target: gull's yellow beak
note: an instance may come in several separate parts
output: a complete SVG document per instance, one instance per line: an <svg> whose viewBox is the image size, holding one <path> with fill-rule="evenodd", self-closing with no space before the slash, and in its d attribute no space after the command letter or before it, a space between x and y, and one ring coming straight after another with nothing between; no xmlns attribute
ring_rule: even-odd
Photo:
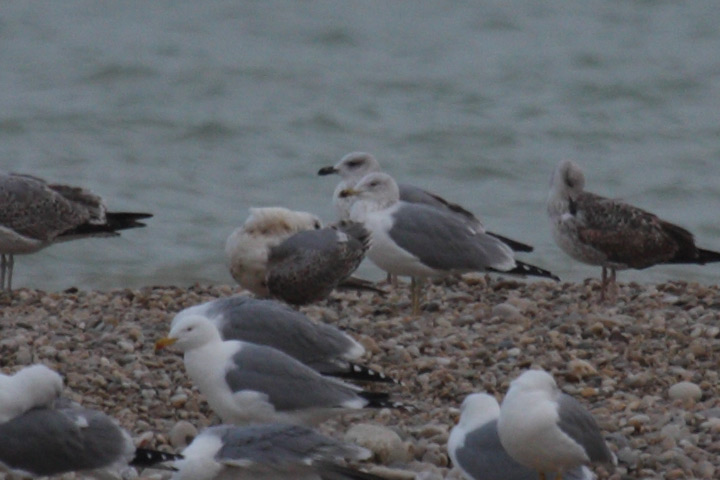
<svg viewBox="0 0 720 480"><path fill-rule="evenodd" d="M350 196L354 196L359 194L360 192L359 191L352 188L348 188L341 191L340 190L339 197L342 198L346 198Z"/></svg>
<svg viewBox="0 0 720 480"><path fill-rule="evenodd" d="M156 352L174 344L177 342L177 338L164 337L164 338L159 339L155 344L155 352Z"/></svg>

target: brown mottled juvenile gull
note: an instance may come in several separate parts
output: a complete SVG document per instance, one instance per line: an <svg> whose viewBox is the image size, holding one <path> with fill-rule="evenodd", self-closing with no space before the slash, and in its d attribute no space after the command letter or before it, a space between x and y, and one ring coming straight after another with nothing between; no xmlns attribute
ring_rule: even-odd
<svg viewBox="0 0 720 480"><path fill-rule="evenodd" d="M702 264L720 261L720 253L698 248L692 234L683 228L663 220L652 213L622 202L584 191L585 179L582 171L574 162L566 160L559 163L553 173L547 206L553 237L560 248L571 257L581 262L602 267L601 295L604 299L608 284L615 288L616 270L647 268L657 264L687 263ZM608 268L611 274L609 280L607 274Z"/></svg>
<svg viewBox="0 0 720 480"><path fill-rule="evenodd" d="M566 472L584 465L599 463L616 464L616 458L609 449L593 416L574 398L561 392L550 374L541 370L527 370L511 382L510 387L501 405L497 428L502 445L509 455L521 464L540 472L540 478L545 479L544 471L558 472L558 476Z"/></svg>
<svg viewBox="0 0 720 480"><path fill-rule="evenodd" d="M412 297L413 312L418 313L420 284L416 279L476 271L490 271L503 273L540 276L556 279L549 271L515 260L512 249L500 240L474 228L453 214L422 204L400 201L398 186L388 174L376 172L368 174L353 188L345 189L339 194L343 197L357 197L351 209L351 220L361 222L371 233L371 246L367 255L376 265L390 274L411 276L413 280Z"/></svg>
<svg viewBox="0 0 720 480"><path fill-rule="evenodd" d="M354 362L366 352L363 346L346 333L331 325L312 321L304 314L274 300L266 299L257 299L246 296L237 295L211 301L187 308L177 314L173 320L172 326L189 315L198 315L206 317L216 326L223 340L238 340L264 345L278 349L325 375L335 376L360 381L396 382L382 373Z"/></svg>
<svg viewBox="0 0 720 480"><path fill-rule="evenodd" d="M318 172L319 175L338 174L342 177L333 194L333 201L339 220L346 220L350 218L350 209L353 202L352 199L339 195L343 190L354 187L366 174L382 171L380 165L374 155L364 152L351 152L343 157L336 165L321 168ZM459 205L448 201L442 197L414 185L398 183L400 200L409 203L416 203L431 206L446 212L451 212L476 230L497 238L515 251L526 252L532 251L533 247L518 241L485 230L480 220L471 212Z"/></svg>
<svg viewBox="0 0 720 480"><path fill-rule="evenodd" d="M467 395L461 406L461 415L458 423L451 431L448 441L447 449L452 462L462 473L467 480L538 480L538 472L515 461L505 450L501 444L497 428L497 424L500 412L500 407L496 399L490 395L482 393ZM595 476L587 467L581 466L566 471L562 476L562 480L595 480ZM545 472L546 478L551 476L551 472Z"/></svg>
<svg viewBox="0 0 720 480"><path fill-rule="evenodd" d="M291 236L278 245L271 248L268 260L266 277L268 289L271 295L292 304L302 305L325 299L337 287L350 277L363 260L369 247L370 234L361 224L350 222L339 226L299 232Z"/></svg>
<svg viewBox="0 0 720 480"><path fill-rule="evenodd" d="M215 325L203 315L187 315L172 326L167 337L156 341L156 350L175 344L184 354L184 363L191 380L206 398L210 406L224 423L242 424L275 422L313 425L347 409L360 409L368 407L401 407L402 405L389 400L387 393L369 392L331 377L325 377L292 357L274 348L236 340L223 341Z"/></svg>
<svg viewBox="0 0 720 480"><path fill-rule="evenodd" d="M171 480L364 480L382 480L377 476L360 471L345 465L345 460L363 460L372 456L369 451L361 447L337 441L308 428L296 425L278 424L240 426L226 425L215 426L204 429L183 452L184 459L173 463L177 471Z"/></svg>
<svg viewBox="0 0 720 480"><path fill-rule="evenodd" d="M43 180L33 176L17 174L0 174L0 286L8 291L12 290L12 278L14 263L14 255L34 253L55 243L82 238L117 236L120 230L146 226L137 220L152 217L151 213L107 212L105 204L102 198L86 189L69 185L49 184Z"/></svg>
<svg viewBox="0 0 720 480"><path fill-rule="evenodd" d="M225 250L232 277L243 287L262 298L270 295L266 280L268 256L271 248L278 245L286 239L297 232L322 228L322 223L318 217L307 212L293 211L283 207L259 207L250 209L250 215L242 226L234 230L226 241Z"/></svg>

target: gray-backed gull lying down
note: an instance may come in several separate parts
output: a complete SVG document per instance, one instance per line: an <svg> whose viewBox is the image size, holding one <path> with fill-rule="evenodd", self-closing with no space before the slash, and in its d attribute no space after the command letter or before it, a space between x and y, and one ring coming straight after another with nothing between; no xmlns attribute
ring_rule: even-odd
<svg viewBox="0 0 720 480"><path fill-rule="evenodd" d="M177 314L173 320L173 325L188 315L199 315L208 318L218 329L223 340L239 340L268 346L280 350L325 375L335 376L353 380L398 383L383 374L355 362L365 353L364 347L350 336L332 325L312 321L302 313L278 301L267 299L256 299L248 296L236 295L207 302L187 308Z"/></svg>

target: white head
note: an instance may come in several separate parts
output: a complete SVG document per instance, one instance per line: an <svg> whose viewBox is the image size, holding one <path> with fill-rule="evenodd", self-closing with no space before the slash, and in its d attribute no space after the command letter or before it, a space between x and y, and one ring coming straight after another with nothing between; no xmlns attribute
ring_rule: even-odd
<svg viewBox="0 0 720 480"><path fill-rule="evenodd" d="M341 197L348 197L352 196L356 197L355 203L364 202L368 211L381 210L388 208L399 201L399 189L397 184L393 178L389 175L381 172L374 172L365 176L352 188L343 190L340 194Z"/></svg>
<svg viewBox="0 0 720 480"><path fill-rule="evenodd" d="M508 395L512 392L528 393L531 392L541 392L552 393L558 390L557 385L552 375L543 370L527 370L511 382Z"/></svg>
<svg viewBox="0 0 720 480"><path fill-rule="evenodd" d="M28 395L32 397L36 406L49 406L61 395L63 387L63 381L59 374L44 365L37 364L26 367L19 371L13 376L14 382L17 386L22 388Z"/></svg>
<svg viewBox="0 0 720 480"><path fill-rule="evenodd" d="M205 346L210 343L221 342L222 340L219 332L215 326L209 319L204 316L195 314L190 314L174 320L168 336L156 342L156 350L164 348L170 345L175 345L184 352Z"/></svg>
<svg viewBox="0 0 720 480"><path fill-rule="evenodd" d="M373 172L379 172L381 168L377 160L372 154L364 152L351 152L346 155L333 167L327 167L320 170L320 174L324 175L332 173L338 174L345 180L358 180L367 174Z"/></svg>
<svg viewBox="0 0 720 480"><path fill-rule="evenodd" d="M297 211L293 211L283 207L254 207L249 209L250 215L243 225L244 230L248 233L253 233L266 236L281 235L290 235L301 231L322 228L322 223L318 217L308 212Z"/></svg>
<svg viewBox="0 0 720 480"><path fill-rule="evenodd" d="M498 418L500 413L500 406L494 396L484 393L475 393L467 396L464 400L461 406L461 414L459 424L469 430L474 429Z"/></svg>
<svg viewBox="0 0 720 480"><path fill-rule="evenodd" d="M564 160L559 162L554 171L551 178L550 196L567 197L575 198L584 191L585 181L584 174L578 165L569 160Z"/></svg>

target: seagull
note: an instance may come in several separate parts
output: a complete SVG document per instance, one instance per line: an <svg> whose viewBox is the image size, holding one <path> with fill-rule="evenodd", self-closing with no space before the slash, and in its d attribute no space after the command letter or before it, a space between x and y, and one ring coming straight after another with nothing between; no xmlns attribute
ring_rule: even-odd
<svg viewBox="0 0 720 480"><path fill-rule="evenodd" d="M197 315L206 317L216 326L223 340L238 340L273 347L291 356L324 375L336 376L351 380L399 383L381 373L354 362L365 354L365 348L350 336L332 325L312 321L304 314L274 300L253 298L246 296L237 295L218 299L184 309L175 316L171 327L187 316Z"/></svg>
<svg viewBox="0 0 720 480"><path fill-rule="evenodd" d="M43 180L34 176L10 173L12 174L0 174L0 288L11 292L14 261L14 255L34 253L55 243L82 238L118 236L120 230L146 226L137 220L153 217L148 213L108 212L102 198L86 189L79 187L57 184L49 184Z"/></svg>
<svg viewBox="0 0 720 480"><path fill-rule="evenodd" d="M582 171L574 162L566 160L559 163L553 173L547 206L553 237L560 248L571 257L583 263L602 266L601 296L604 300L609 283L615 290L616 270L647 268L657 264L689 263L702 264L720 261L720 253L699 248L695 244L693 234L683 228L663 220L651 213L628 204L584 191L585 179ZM611 270L609 280L607 270Z"/></svg>
<svg viewBox="0 0 720 480"><path fill-rule="evenodd" d="M250 208L250 214L244 224L233 231L227 239L225 247L225 251L232 277L244 288L261 297L267 297L271 294L266 283L267 263L270 249L297 232L322 228L322 223L318 217L307 212L293 211L283 207Z"/></svg>
<svg viewBox="0 0 720 480"><path fill-rule="evenodd" d="M184 353L185 367L193 383L205 396L210 406L224 423L241 424L278 422L282 423L309 424L318 423L345 409L359 409L369 407L381 408L385 407L402 408L402 404L390 401L387 393L365 391L360 388L330 377L325 377L292 357L274 348L236 340L223 341L215 325L203 315L188 315L176 322L171 328L168 336L156 341L156 351L174 344Z"/></svg>
<svg viewBox="0 0 720 480"><path fill-rule="evenodd" d="M353 187L340 192L341 198L356 197L351 210L351 220L362 223L372 233L371 246L367 255L378 267L391 274L412 276L412 313L418 313L420 283L417 278L445 276L455 273L478 271L490 271L509 274L532 275L557 279L551 272L516 260L510 247L498 239L471 227L455 215L424 204L410 203L400 200L398 187L393 178L384 173L375 172L367 175Z"/></svg>
<svg viewBox="0 0 720 480"><path fill-rule="evenodd" d="M461 406L461 415L458 423L451 431L448 441L448 453L453 463L462 473L467 480L538 480L538 472L520 464L510 457L501 444L497 428L500 406L493 396L483 393L474 393L466 397ZM566 471L562 477L563 480L592 480L596 478L587 467L583 466ZM551 475L545 471L546 476Z"/></svg>
<svg viewBox="0 0 720 480"><path fill-rule="evenodd" d="M347 222L339 226L297 232L278 245L270 248L267 265L266 284L271 295L291 304L302 305L325 299L337 287L347 280L362 262L369 247L370 233L360 224Z"/></svg>
<svg viewBox="0 0 720 480"><path fill-rule="evenodd" d="M115 420L98 411L87 409L60 396L63 381L57 373L39 364L24 368L13 376L0 378L0 469L24 477L35 477L55 475L73 471L117 473L129 465L144 467L181 457L154 450L136 448L128 432L121 428ZM22 402L20 398L28 399L33 398L34 402ZM24 404L24 408L18 409L17 405Z"/></svg>
<svg viewBox="0 0 720 480"><path fill-rule="evenodd" d="M561 392L552 376L547 372L540 370L528 370L512 381L509 389L501 405L497 428L502 445L509 455L519 463L540 472L540 479L545 480L545 471L558 472L556 479L562 474L578 467L592 463L604 463L615 464L616 460L607 445L593 416L574 398Z"/></svg>
<svg viewBox="0 0 720 480"><path fill-rule="evenodd" d="M177 471L171 480L228 480L235 479L314 480L380 480L380 477L353 469L345 464L345 460L365 460L372 455L367 449L338 441L303 426L282 424L264 424L266 425L241 426L221 425L204 429L183 452L184 459L173 463Z"/></svg>
<svg viewBox="0 0 720 480"><path fill-rule="evenodd" d="M338 173L342 179L338 184L333 194L333 204L336 209L337 215L340 220L346 220L350 218L350 210L353 202L350 198L340 196L340 192L348 188L352 188L367 174L381 171L380 164L372 154L364 152L351 152L343 157L336 165L324 167L318 171L318 175L324 176ZM398 185L400 200L410 203L417 203L432 206L446 212L451 212L458 215L458 218L467 223L474 229L499 239L515 251L522 252L532 252L534 247L492 232L485 231L481 221L471 212L459 205L448 201L442 197L416 186L402 183Z"/></svg>
<svg viewBox="0 0 720 480"><path fill-rule="evenodd" d="M59 374L42 364L36 364L25 367L12 375L0 374L0 423L8 421L32 409L51 406L61 395L63 388L63 381Z"/></svg>

